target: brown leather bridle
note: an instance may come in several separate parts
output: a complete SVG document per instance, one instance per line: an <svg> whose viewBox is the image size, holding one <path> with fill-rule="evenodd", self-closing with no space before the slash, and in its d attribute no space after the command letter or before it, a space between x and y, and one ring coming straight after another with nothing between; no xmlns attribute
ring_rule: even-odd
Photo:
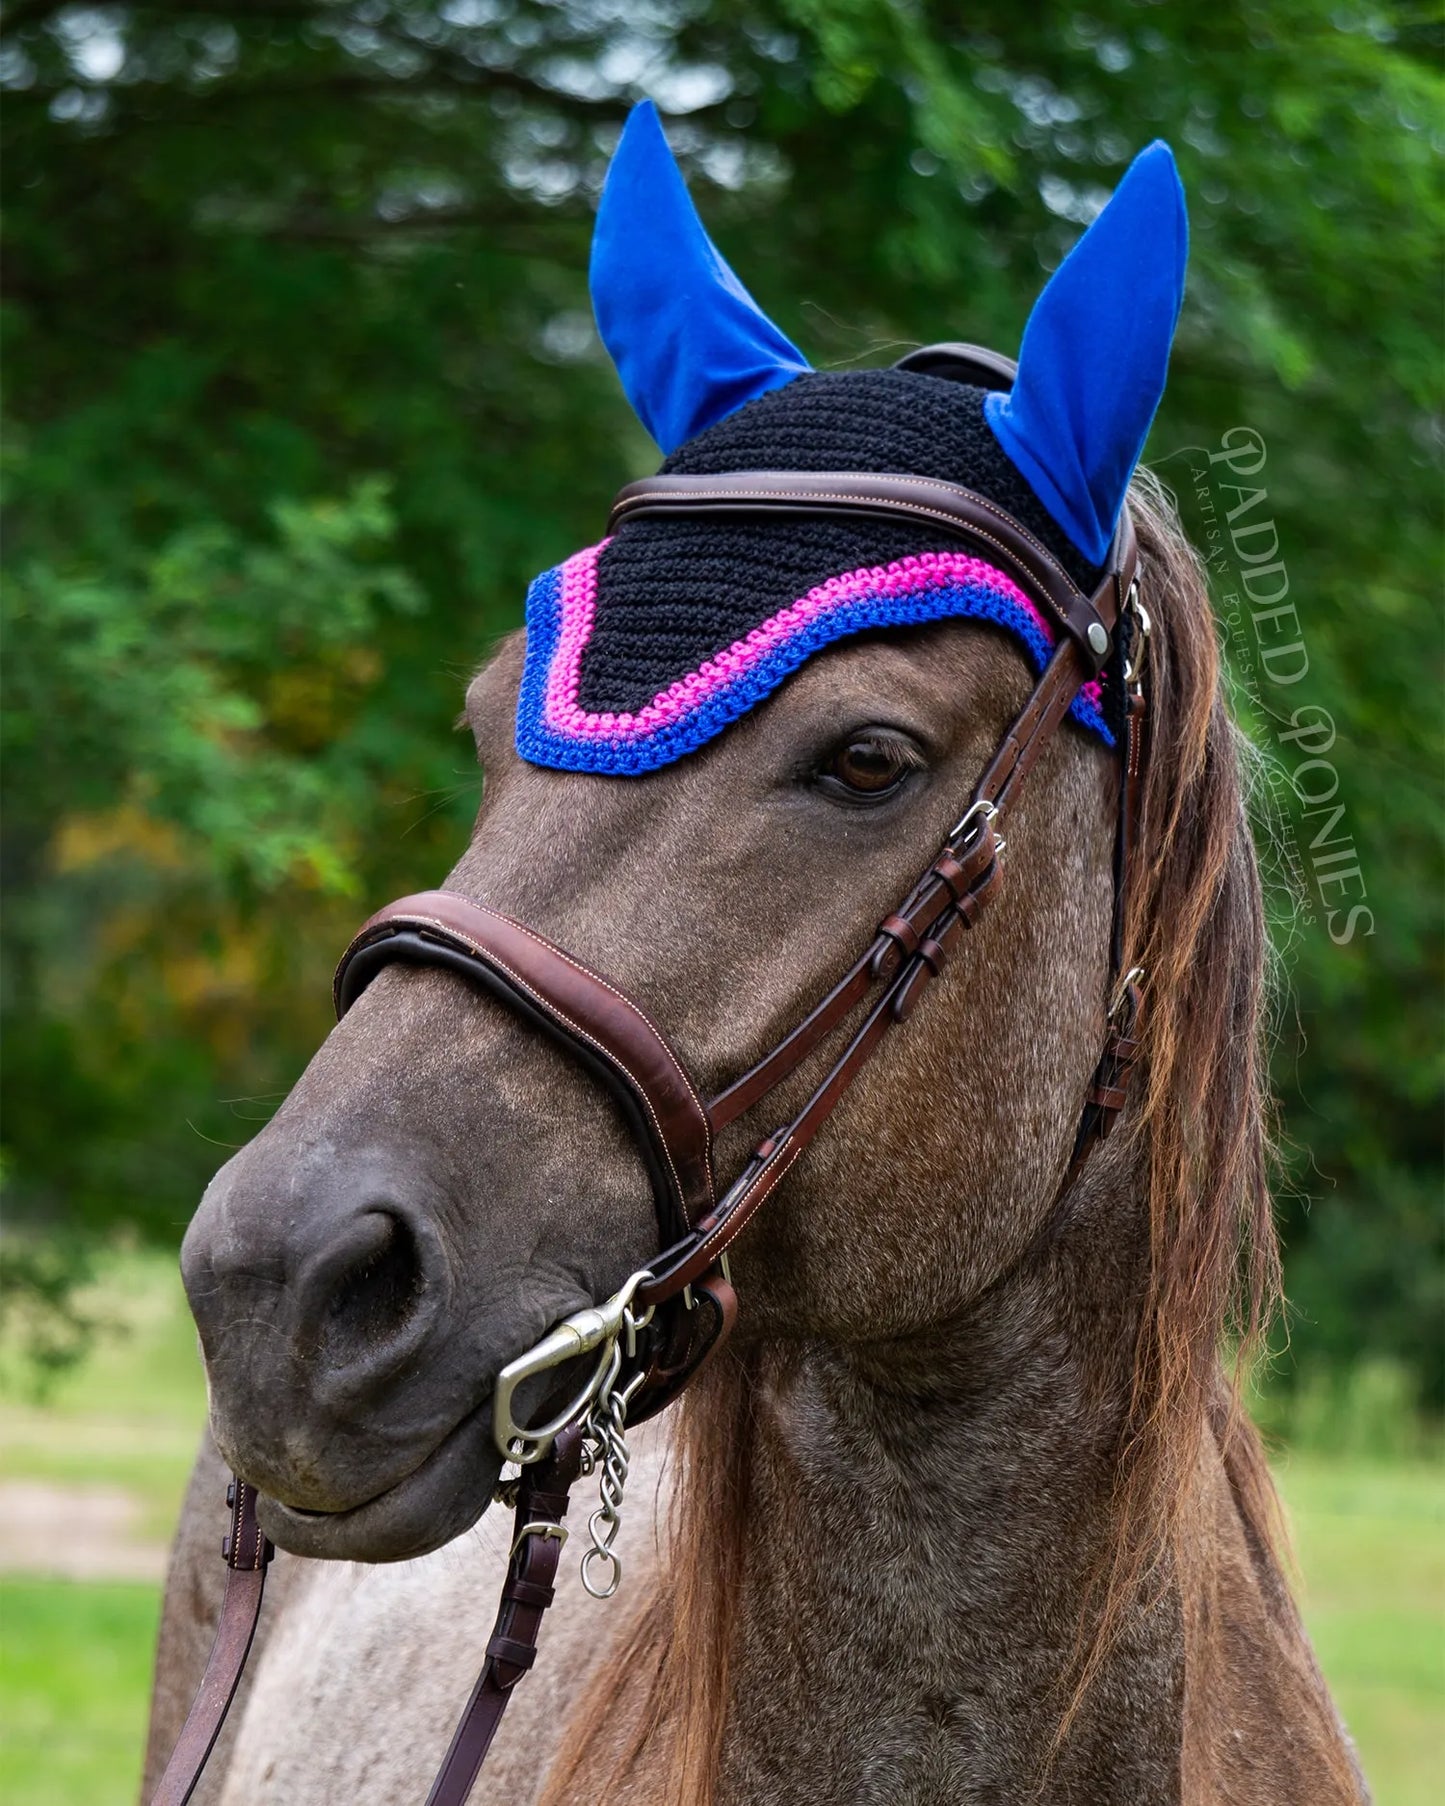
<svg viewBox="0 0 1445 1806"><path fill-rule="evenodd" d="M615 501L609 526L644 515L857 514L918 520L956 535L1021 586L1057 628L1056 649L940 848L827 996L746 1073L706 1100L661 1029L614 983L531 928L448 890L403 897L370 917L341 957L333 987L339 1017L384 967L401 962L455 970L562 1045L616 1097L647 1163L659 1225L660 1253L612 1300L573 1315L499 1376L495 1401L498 1449L521 1465L518 1477L499 1490L516 1508L514 1541L497 1620L480 1676L428 1797L427 1806L463 1806L516 1682L531 1667L543 1614L552 1600L569 1491L589 1454L605 1463L610 1435L664 1408L732 1327L738 1307L727 1264L730 1249L809 1144L890 1031L906 1020L1002 883L1006 823L1026 779L1084 683L1108 666L1124 693L1106 1043L1088 1091L1061 1196L1123 1108L1142 1015L1141 971L1125 967L1124 920L1139 824L1146 718L1142 663L1149 621L1137 599L1135 534L1125 506L1097 588L1086 596L1036 537L990 500L962 487L912 476L761 471L710 477L658 477L627 485ZM254 1632L271 1547L256 1526L254 1489L235 1479L228 1495L234 1519L223 1550L229 1572L219 1631L200 1689L152 1805L181 1806L191 1795L234 1694ZM720 1196L714 1177L714 1135L756 1107L859 1011L862 1018L800 1109L763 1137ZM510 1400L519 1380L596 1352L590 1383L547 1425L515 1425ZM1012 364L972 346L933 346L909 356L903 366L999 387L1012 380ZM588 1553L611 1562L610 1541Z"/></svg>

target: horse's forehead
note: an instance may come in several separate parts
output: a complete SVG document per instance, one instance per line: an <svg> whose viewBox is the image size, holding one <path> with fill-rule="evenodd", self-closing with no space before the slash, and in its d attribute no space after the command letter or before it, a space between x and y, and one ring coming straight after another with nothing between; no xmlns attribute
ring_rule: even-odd
<svg viewBox="0 0 1445 1806"><path fill-rule="evenodd" d="M922 628L872 633L834 644L799 669L778 697L770 698L758 712L760 720L785 710L790 698L798 705L840 703L912 705L928 717L932 728L975 709L985 697L995 702L1001 723L1019 697L1027 666L1009 637L967 620L948 620Z"/></svg>

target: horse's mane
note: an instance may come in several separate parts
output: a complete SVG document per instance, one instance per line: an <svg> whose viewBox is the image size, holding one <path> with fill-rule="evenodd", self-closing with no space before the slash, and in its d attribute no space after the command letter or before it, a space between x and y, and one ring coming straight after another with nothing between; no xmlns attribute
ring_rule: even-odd
<svg viewBox="0 0 1445 1806"><path fill-rule="evenodd" d="M1113 1544L1089 1605L1073 1674L1062 1676L1060 1743L1120 1631L1149 1598L1189 1507L1203 1438L1217 1439L1250 1538L1265 1549L1275 1543L1277 1506L1259 1442L1239 1404L1239 1380L1261 1342L1279 1293L1278 1253L1268 1189L1267 1095L1263 1035L1267 943L1257 867L1247 814L1242 740L1224 708L1215 629L1203 573L1161 484L1141 471L1130 492L1141 552L1141 591L1155 627L1149 650L1151 741L1138 881L1130 894L1126 963L1145 966L1149 1007L1130 1131L1146 1148L1151 1261L1134 1353L1129 1413L1117 1453ZM673 1457L678 1465L668 1545L655 1590L639 1604L577 1711L541 1803L629 1799L646 1755L645 1795L683 1806L710 1806L724 1732L749 1486L751 1366L725 1350L680 1402ZM1220 1367L1225 1343L1235 1355L1233 1384Z"/></svg>
<svg viewBox="0 0 1445 1806"><path fill-rule="evenodd" d="M1217 1441L1238 1506L1256 1546L1272 1550L1280 1538L1279 1508L1260 1442L1240 1403L1241 1384L1260 1353L1281 1294L1279 1252L1269 1189L1270 1141L1266 1036L1269 953L1257 861L1248 817L1248 745L1225 708L1214 619L1201 564L1180 527L1172 500L1151 472L1140 470L1129 492L1141 553L1141 590L1154 627L1149 650L1150 743L1140 864L1143 876L1130 895L1125 964L1145 967L1148 1005L1133 1133L1146 1147L1151 1269L1134 1350L1130 1407L1116 1465L1115 1538L1101 1599L1060 1728L1061 1737L1129 1614L1139 1607L1192 1502L1201 1442L1207 1433ZM1231 1378L1220 1367L1225 1345L1233 1356Z"/></svg>

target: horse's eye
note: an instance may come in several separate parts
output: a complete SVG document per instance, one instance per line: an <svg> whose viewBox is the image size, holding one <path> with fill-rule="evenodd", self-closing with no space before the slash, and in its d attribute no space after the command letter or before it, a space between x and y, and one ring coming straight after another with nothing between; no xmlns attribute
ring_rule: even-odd
<svg viewBox="0 0 1445 1806"><path fill-rule="evenodd" d="M901 735L883 730L864 730L837 746L822 763L817 774L820 788L841 799L862 802L879 801L895 793L922 761L916 748Z"/></svg>

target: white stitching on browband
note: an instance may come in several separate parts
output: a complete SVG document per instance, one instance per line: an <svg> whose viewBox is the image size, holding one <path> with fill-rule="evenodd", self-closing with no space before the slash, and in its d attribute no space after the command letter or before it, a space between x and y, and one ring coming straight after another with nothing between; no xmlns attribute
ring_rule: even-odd
<svg viewBox="0 0 1445 1806"><path fill-rule="evenodd" d="M851 495L847 493L757 490L679 490L655 491L624 500L618 505L623 513L631 507L643 507L669 499L700 500L714 495L734 499L773 499L783 504L794 499L850 502L883 501L888 499L886 492L869 495L865 492ZM1025 525L981 493L941 480L909 476L907 482L921 488L930 488L950 494L963 493L1000 519L1008 522L1068 584L1072 581L1049 549L1031 533ZM938 517L958 521L958 517L941 510L927 510ZM901 509L912 506L898 498Z"/></svg>
<svg viewBox="0 0 1445 1806"><path fill-rule="evenodd" d="M834 502L848 506L884 498L822 491L790 491L783 495L773 491L720 489L704 491L669 490L622 501L615 512L619 516L672 502L721 501L771 501L783 506L799 502ZM957 527L962 526L1005 554L1010 560L1023 563L1011 548L975 522L963 521L948 511L907 503L898 510L926 516ZM1078 588L1048 550L1006 512L980 497L976 498L1000 519L1007 520L1040 555L1050 569L1097 615L1090 599ZM1044 590L1041 598L1059 618L1061 626L1072 635L1074 630L1064 609ZM934 479L909 479L936 489L950 491L955 487Z"/></svg>

